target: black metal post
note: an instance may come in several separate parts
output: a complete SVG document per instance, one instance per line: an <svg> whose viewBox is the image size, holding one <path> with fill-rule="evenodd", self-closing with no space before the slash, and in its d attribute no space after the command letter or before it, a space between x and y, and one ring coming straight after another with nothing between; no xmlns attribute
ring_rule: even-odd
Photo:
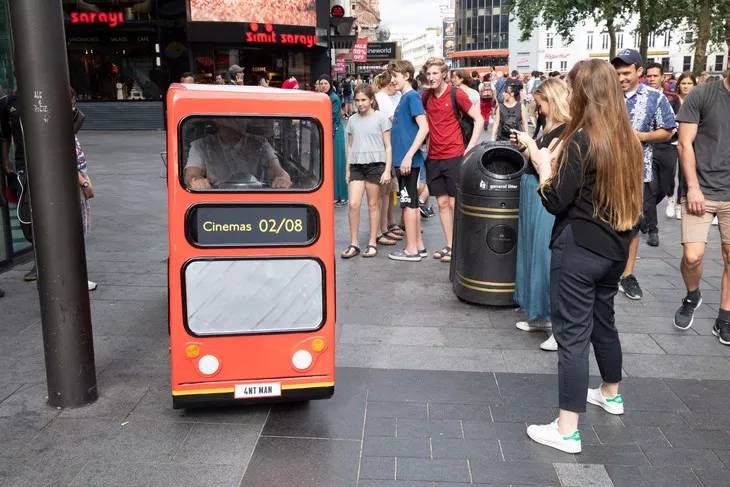
<svg viewBox="0 0 730 487"><path fill-rule="evenodd" d="M85 253L77 175L66 46L61 0L10 0L11 23L15 50L15 64L21 119L24 131L25 153L32 206L32 224L39 281L38 285L42 323L49 404L58 407L77 407L97 400L97 392Z"/></svg>

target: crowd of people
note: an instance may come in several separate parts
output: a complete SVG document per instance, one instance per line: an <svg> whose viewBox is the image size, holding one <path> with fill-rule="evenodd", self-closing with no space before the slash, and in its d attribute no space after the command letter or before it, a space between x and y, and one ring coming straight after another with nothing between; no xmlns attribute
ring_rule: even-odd
<svg viewBox="0 0 730 487"><path fill-rule="evenodd" d="M380 246L405 238L403 248L388 255L392 260L419 261L428 255L420 228L419 205L430 195L436 198L445 243L432 257L450 262L456 183L460 162L491 123L491 139L518 146L530 163L521 180L515 299L527 318L515 324L519 330L551 333L540 348L558 352L560 416L550 424L529 426L527 432L534 441L571 453L581 452L579 417L589 402L611 414L623 414L624 402L619 390L622 362L620 338L614 322L614 298L619 291L634 301L644 296L634 271L642 232L649 246L659 246L657 206L667 198L666 217L681 218L682 273L687 293L674 317L674 326L685 330L692 326L694 314L702 299L699 287L708 232L714 220L720 227L724 265L720 307L712 332L723 345L730 345L730 143L730 69L724 78L701 81L689 73L667 75L659 64L645 64L637 50L625 49L610 61L582 60L566 75L540 73L480 76L460 70L450 71L442 59L430 59L418 73L408 61L394 62L370 84L353 77L343 80L340 98L328 77L322 77L333 101L333 118L346 120L344 154L335 155L334 165L343 164L349 191L350 244L340 255L347 260L361 253L358 237L362 194L368 195L369 235L362 257L374 257ZM402 225L384 227L390 211L379 195L396 185L400 200ZM592 344L603 383L598 388L589 388L588 358ZM425 171L425 191L418 187Z"/></svg>

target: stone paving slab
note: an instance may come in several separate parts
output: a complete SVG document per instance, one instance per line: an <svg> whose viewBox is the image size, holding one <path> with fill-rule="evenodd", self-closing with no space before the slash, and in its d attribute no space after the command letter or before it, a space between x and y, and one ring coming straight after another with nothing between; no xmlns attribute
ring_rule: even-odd
<svg viewBox="0 0 730 487"><path fill-rule="evenodd" d="M92 203L92 229L87 246L88 275L100 285L91 300L100 399L90 406L60 411L47 406L40 319L35 285L21 281L30 264L26 261L0 274L0 286L8 293L0 302L0 421L0 485L163 485L392 487L568 485L659 486L728 486L730 420L725 412L730 399L730 348L719 345L710 332L718 307L722 265L716 228L711 233L702 285L704 300L692 329L683 332L672 326L672 316L684 293L679 270L679 222L660 218L661 247L641 246L636 272L646 294L641 302L616 297L616 319L624 344L626 415L617 418L591 407L582 418L583 454L569 456L530 444L524 434L527 422L550 422L557 413L556 355L536 349L546 334L518 332L513 325L523 314L513 308L490 308L465 304L454 297L448 279L448 266L430 258L416 264L391 262L384 247L375 259L338 260L337 392L331 400L299 404L239 408L172 410L167 366L166 211L165 182L159 178L159 151L165 147L162 132L95 133L81 135L98 195ZM423 222L426 245L432 250L443 246L437 217ZM347 245L346 208L336 210L336 250Z"/></svg>

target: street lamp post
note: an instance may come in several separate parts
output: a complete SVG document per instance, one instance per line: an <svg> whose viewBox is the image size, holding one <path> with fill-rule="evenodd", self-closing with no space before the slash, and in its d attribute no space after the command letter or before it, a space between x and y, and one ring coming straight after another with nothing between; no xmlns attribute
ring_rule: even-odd
<svg viewBox="0 0 730 487"><path fill-rule="evenodd" d="M23 126L25 154L32 205L32 224L38 275L38 286L42 323L49 405L60 407L77 407L97 400L97 391L85 253L77 174L69 79L61 0L10 0L10 14L15 51L14 55L21 119Z"/></svg>

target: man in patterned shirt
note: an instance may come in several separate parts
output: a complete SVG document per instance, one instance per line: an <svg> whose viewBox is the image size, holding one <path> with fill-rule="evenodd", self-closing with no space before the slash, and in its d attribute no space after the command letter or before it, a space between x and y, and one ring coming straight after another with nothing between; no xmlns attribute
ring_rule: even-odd
<svg viewBox="0 0 730 487"><path fill-rule="evenodd" d="M644 158L644 215L639 228L644 232L649 232L649 239L658 245L658 237L656 207L656 200L651 183L653 177L652 170L653 144L670 140L676 128L676 123L673 110L663 93L640 83L640 78L643 72L643 61L639 53L632 49L623 49L611 62L617 72L626 103L632 125L642 145ZM635 300L641 299L643 295L641 288L633 272L640 240L638 231L631 243L625 270L619 284L619 288L629 298Z"/></svg>

